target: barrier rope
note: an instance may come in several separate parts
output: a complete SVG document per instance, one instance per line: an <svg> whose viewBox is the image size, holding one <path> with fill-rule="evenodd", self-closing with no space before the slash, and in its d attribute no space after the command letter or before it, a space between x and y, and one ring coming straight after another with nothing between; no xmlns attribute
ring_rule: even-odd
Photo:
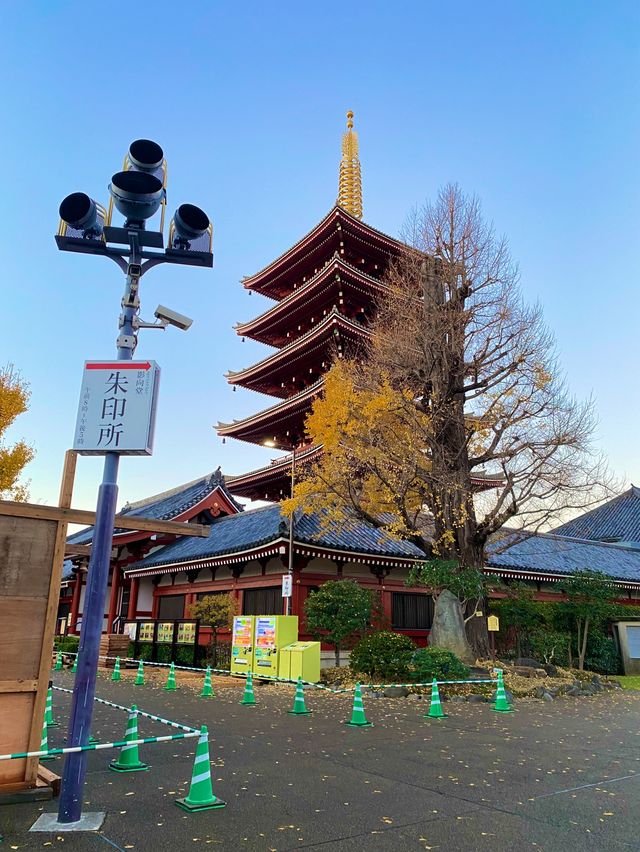
<svg viewBox="0 0 640 852"><path fill-rule="evenodd" d="M421 683L396 683L386 684L360 683L361 689L382 689L394 687L403 687L408 688L417 687L424 688L432 686L432 681ZM497 685L497 680L492 678L484 679L444 680L436 681L438 686L445 685L482 684L487 683ZM355 691L355 686L335 688L323 684L302 680L304 685L336 694L341 694ZM260 680L265 680L296 685L298 681L293 679L263 674L259 672L251 672L252 676ZM141 662L145 665L168 668L172 663L157 662L132 659L119 656L120 662L129 662L137 664ZM246 678L249 672L233 672L228 669L209 668L211 673L222 674L239 678ZM174 663L174 670L196 672L204 675L206 668L179 665ZM100 655L98 659L109 660L116 660L118 657L109 655ZM77 652L62 652L70 656L77 656ZM108 704L101 699L96 699Z"/></svg>
<svg viewBox="0 0 640 852"><path fill-rule="evenodd" d="M108 743L99 743L82 746L59 748L44 750L0 755L0 760L19 759L46 756L53 756L62 754L122 747L161 742L166 742L181 739L199 737L202 733L193 729L176 734L157 737L148 737L135 740L125 740Z"/></svg>
<svg viewBox="0 0 640 852"><path fill-rule="evenodd" d="M195 728L175 722L136 708L137 715L141 716L180 730L192 732L194 731L199 732L199 729ZM101 704L129 713L133 712L131 708L94 696L94 701ZM64 693L72 694L73 690L53 685L52 686L53 689Z"/></svg>
<svg viewBox="0 0 640 852"><path fill-rule="evenodd" d="M361 689L382 689L396 687L403 687L407 688L416 687L432 687L434 681L430 681L422 683L413 682L405 683L373 684L374 683L360 683ZM486 679L448 680L436 680L437 686L446 685L480 684L487 683L497 685L497 679L488 678ZM335 693L341 693L353 691L356 687L344 687L346 688L331 690Z"/></svg>

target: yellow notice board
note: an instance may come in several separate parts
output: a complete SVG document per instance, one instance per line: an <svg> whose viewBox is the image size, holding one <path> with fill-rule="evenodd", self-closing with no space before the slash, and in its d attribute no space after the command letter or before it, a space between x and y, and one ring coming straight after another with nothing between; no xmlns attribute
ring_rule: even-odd
<svg viewBox="0 0 640 852"><path fill-rule="evenodd" d="M194 644L196 639L196 626L195 622L185 622L178 625L177 642L180 644Z"/></svg>
<svg viewBox="0 0 640 852"><path fill-rule="evenodd" d="M173 640L173 636L174 622L158 622L157 637L157 643L171 643Z"/></svg>

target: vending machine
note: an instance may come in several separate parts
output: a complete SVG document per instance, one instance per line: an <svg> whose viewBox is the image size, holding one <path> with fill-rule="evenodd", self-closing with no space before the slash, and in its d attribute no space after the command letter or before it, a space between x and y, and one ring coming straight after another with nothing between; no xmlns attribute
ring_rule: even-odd
<svg viewBox="0 0 640 852"><path fill-rule="evenodd" d="M279 652L286 646L297 640L298 632L298 616L285 616L267 615L265 616L255 616L253 669L254 675L278 676L279 662Z"/></svg>
<svg viewBox="0 0 640 852"><path fill-rule="evenodd" d="M254 643L254 626L255 617L248 615L240 615L234 617L233 621L232 644L231 663L230 668L232 673L246 673L252 670Z"/></svg>

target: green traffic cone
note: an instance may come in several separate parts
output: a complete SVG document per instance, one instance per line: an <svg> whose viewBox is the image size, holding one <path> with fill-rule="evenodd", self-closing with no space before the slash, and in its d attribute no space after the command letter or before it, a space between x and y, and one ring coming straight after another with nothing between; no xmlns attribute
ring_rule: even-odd
<svg viewBox="0 0 640 852"><path fill-rule="evenodd" d="M427 714L425 714L425 718L446 718L447 716L442 709L438 686L436 679L434 677L432 684L431 701L429 710Z"/></svg>
<svg viewBox="0 0 640 852"><path fill-rule="evenodd" d="M50 681L48 688L45 709L45 721L48 728L57 727L59 723L54 720L52 710L52 687Z"/></svg>
<svg viewBox="0 0 640 852"><path fill-rule="evenodd" d="M43 721L43 725L40 748L41 751L49 751L47 726L46 713ZM55 759L55 756L51 755L48 755L37 758L41 762Z"/></svg>
<svg viewBox="0 0 640 852"><path fill-rule="evenodd" d="M143 763L139 760L138 745L131 745L127 744L122 747L118 759L110 762L109 768L115 771L122 772L131 772L148 770L149 766ZM137 717L138 713L136 705L132 705L129 713L125 741L128 742L138 740Z"/></svg>
<svg viewBox="0 0 640 852"><path fill-rule="evenodd" d="M163 689L168 690L176 690L177 686L175 676L175 667L172 661L170 668L168 676L167 681Z"/></svg>
<svg viewBox="0 0 640 852"><path fill-rule="evenodd" d="M248 671L246 678L246 682L243 697L240 703L242 705L255 705L256 703L255 697L253 689L252 677L252 673Z"/></svg>
<svg viewBox="0 0 640 852"><path fill-rule="evenodd" d="M354 693L354 699L351 720L345 723L349 726L358 727L369 727L373 725L368 721L365 714L362 697L360 684L359 681L356 685Z"/></svg>
<svg viewBox="0 0 640 852"><path fill-rule="evenodd" d="M299 677L296 686L293 708L287 712L291 715L308 715L312 712L306 709L304 695L304 688L301 677Z"/></svg>
<svg viewBox="0 0 640 852"><path fill-rule="evenodd" d="M145 684L144 675L144 669L143 662L144 661L140 660L136 676L134 683L136 686Z"/></svg>
<svg viewBox="0 0 640 852"><path fill-rule="evenodd" d="M497 712L514 712L507 698L504 686L502 670L497 670L497 683L495 703L491 710Z"/></svg>
<svg viewBox="0 0 640 852"><path fill-rule="evenodd" d="M77 672L78 660L78 654L75 654L73 665L71 670L72 674Z"/></svg>
<svg viewBox="0 0 640 852"><path fill-rule="evenodd" d="M211 677L211 672L210 667L207 667L205 674L204 682L200 697L214 697L214 693L212 688Z"/></svg>
<svg viewBox="0 0 640 852"><path fill-rule="evenodd" d="M89 746L90 745L96 744L100 741L94 737L90 734L88 742Z"/></svg>
<svg viewBox="0 0 640 852"><path fill-rule="evenodd" d="M120 659L119 655L116 659L114 669L111 677L111 681L121 681L120 664Z"/></svg>
<svg viewBox="0 0 640 852"><path fill-rule="evenodd" d="M58 651L56 655L56 659L54 667L54 671L58 671L62 670L63 666L62 659L62 655L60 651Z"/></svg>
<svg viewBox="0 0 640 852"><path fill-rule="evenodd" d="M212 787L207 727L202 725L197 745L191 781L188 795L184 798L176 800L176 805L189 812L223 808L227 803L213 795Z"/></svg>

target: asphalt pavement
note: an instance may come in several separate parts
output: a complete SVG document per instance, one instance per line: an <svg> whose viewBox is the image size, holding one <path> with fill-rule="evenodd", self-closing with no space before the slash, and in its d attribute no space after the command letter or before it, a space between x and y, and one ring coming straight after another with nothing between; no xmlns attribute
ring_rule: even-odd
<svg viewBox="0 0 640 852"><path fill-rule="evenodd" d="M131 682L112 683L105 674L98 681L98 696L193 726L208 725L214 793L228 803L225 809L186 814L173 803L188 792L197 740L191 739L140 747L140 758L151 765L151 771L120 775L108 769L112 751L90 752L84 810L108 812L99 833L31 834L28 830L42 811L57 811L57 801L0 806L0 831L5 849L134 850L141 852L179 852L204 845L225 850L337 850L343 852L390 850L492 851L536 849L548 852L640 850L640 694L609 692L589 698L545 701L520 700L513 714L495 714L487 704L445 703L448 719L424 719L427 701L365 697L365 710L374 727L356 729L344 726L351 713L351 697L306 690L309 717L287 715L293 700L293 687L256 685L257 706L240 706L241 687L220 687L214 699L202 699L186 685L171 693L156 686L134 687ZM126 723L125 713L96 704L93 733L101 742L123 739ZM62 724L50 732L50 746L63 746L71 696L54 691L54 715ZM157 723L140 719L140 736L165 735L169 729ZM57 671L53 683L71 688L72 675ZM62 757L47 766L61 772Z"/></svg>

